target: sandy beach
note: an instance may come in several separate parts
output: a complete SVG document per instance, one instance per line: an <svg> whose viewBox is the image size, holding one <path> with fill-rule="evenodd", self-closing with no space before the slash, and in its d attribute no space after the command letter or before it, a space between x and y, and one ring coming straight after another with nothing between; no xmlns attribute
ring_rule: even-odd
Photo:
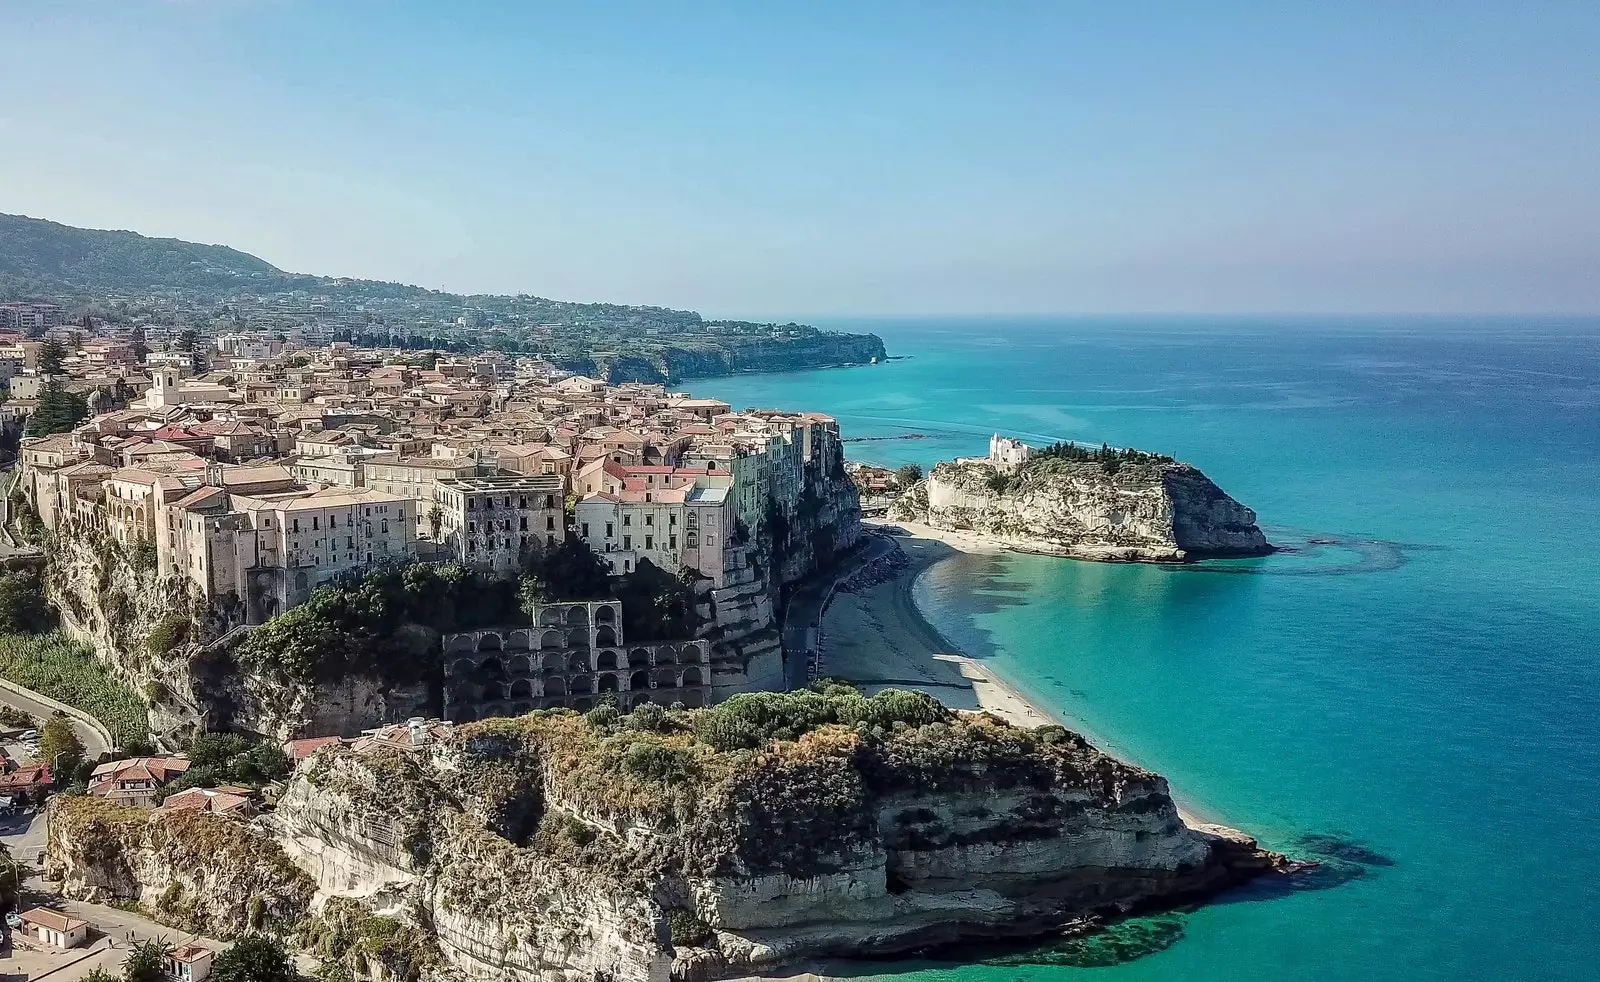
<svg viewBox="0 0 1600 982"><path fill-rule="evenodd" d="M1034 704L983 663L962 653L927 622L915 605L913 589L918 576L930 566L957 553L994 554L1004 551L993 543L974 536L929 527L918 523L898 522L908 534L895 537L904 558L884 567L877 581L837 593L822 618L818 675L845 678L869 694L883 688L915 689L929 693L952 708L988 711L1016 725L1029 726L1057 723L1074 730L1108 753L1138 763L1083 727L1079 721L1062 718ZM1208 823L1192 806L1179 801L1179 813L1190 826Z"/></svg>

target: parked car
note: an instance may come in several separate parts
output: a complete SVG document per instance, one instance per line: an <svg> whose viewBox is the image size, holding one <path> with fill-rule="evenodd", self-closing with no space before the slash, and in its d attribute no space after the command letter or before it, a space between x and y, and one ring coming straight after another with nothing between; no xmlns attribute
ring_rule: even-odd
<svg viewBox="0 0 1600 982"><path fill-rule="evenodd" d="M26 744L35 744L41 739L38 730L30 729L23 732L18 738L19 742Z"/></svg>

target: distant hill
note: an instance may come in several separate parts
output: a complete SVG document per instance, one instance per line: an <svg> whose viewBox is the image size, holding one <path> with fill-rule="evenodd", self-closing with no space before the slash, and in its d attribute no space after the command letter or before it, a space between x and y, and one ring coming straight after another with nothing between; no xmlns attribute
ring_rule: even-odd
<svg viewBox="0 0 1600 982"><path fill-rule="evenodd" d="M134 232L84 229L18 215L0 215L0 284L9 281L12 292L75 295L120 292L142 293L162 289L225 293L251 288L250 282L281 290L280 282L298 279L261 259L226 246L198 244L177 239L147 237Z"/></svg>

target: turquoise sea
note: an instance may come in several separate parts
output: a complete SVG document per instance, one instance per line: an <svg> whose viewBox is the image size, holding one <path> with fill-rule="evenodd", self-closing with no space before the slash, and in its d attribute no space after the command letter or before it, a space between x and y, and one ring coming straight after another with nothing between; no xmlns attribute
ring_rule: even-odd
<svg viewBox="0 0 1600 982"><path fill-rule="evenodd" d="M983 453L993 430L1039 442L1067 438L1160 450L1192 462L1257 512L1271 540L1297 549L1271 558L1176 568L1101 565L1028 556L956 557L928 570L915 589L924 614L944 633L1028 693L1126 756L1168 776L1180 801L1286 851L1329 859L1324 874L1294 891L1250 887L1193 913L1132 923L1098 946L965 953L962 962L876 962L863 971L912 982L1251 980L1600 979L1600 320L1400 318L1340 319L1132 319L845 322L825 326L878 331L901 360L877 366L702 381L693 389L743 405L817 409L837 416L847 438L922 433L927 439L851 443L850 456L891 465Z"/></svg>

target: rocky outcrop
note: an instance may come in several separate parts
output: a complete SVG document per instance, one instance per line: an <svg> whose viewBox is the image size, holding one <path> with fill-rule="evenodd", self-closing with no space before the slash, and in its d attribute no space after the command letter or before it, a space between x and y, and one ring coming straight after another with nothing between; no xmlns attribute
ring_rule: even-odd
<svg viewBox="0 0 1600 982"><path fill-rule="evenodd" d="M920 694L888 693L870 699L830 692L756 698L767 702L608 719L557 713L464 725L431 751L325 749L297 770L273 815L235 831L221 849L205 845L218 834L208 816L102 820L99 801L67 803L52 826L51 859L71 896L151 900L173 883L216 908L190 912L197 922L232 929L251 920L235 897L268 897L257 919L358 909L404 921L440 972L539 982L582 977L651 982L767 972L810 956L890 954L967 940L1031 936L1085 928L1101 915L1191 901L1277 867L1282 861L1239 834L1189 828L1179 819L1162 778L1115 761L1059 727L1021 730L984 715L951 713ZM799 728L772 740L739 728L786 718ZM264 870L245 873L239 841L253 844ZM212 871L201 874L193 858L205 847L216 853Z"/></svg>
<svg viewBox="0 0 1600 982"><path fill-rule="evenodd" d="M940 529L973 531L1017 550L1100 560L1171 562L1214 556L1262 555L1272 551L1251 510L1229 496L1197 469L1187 464L1146 455L1136 462L1106 465L1096 461L1035 458L1011 474L977 462L942 463L895 505L890 517L906 521L919 521Z"/></svg>
<svg viewBox="0 0 1600 982"><path fill-rule="evenodd" d="M46 861L46 875L62 882L62 892L71 898L98 903L135 902L163 922L184 930L226 938L256 930L286 930L307 913L315 888L310 876L290 862L275 840L237 822L191 810L163 813L116 805L97 798L59 796L51 800Z"/></svg>

